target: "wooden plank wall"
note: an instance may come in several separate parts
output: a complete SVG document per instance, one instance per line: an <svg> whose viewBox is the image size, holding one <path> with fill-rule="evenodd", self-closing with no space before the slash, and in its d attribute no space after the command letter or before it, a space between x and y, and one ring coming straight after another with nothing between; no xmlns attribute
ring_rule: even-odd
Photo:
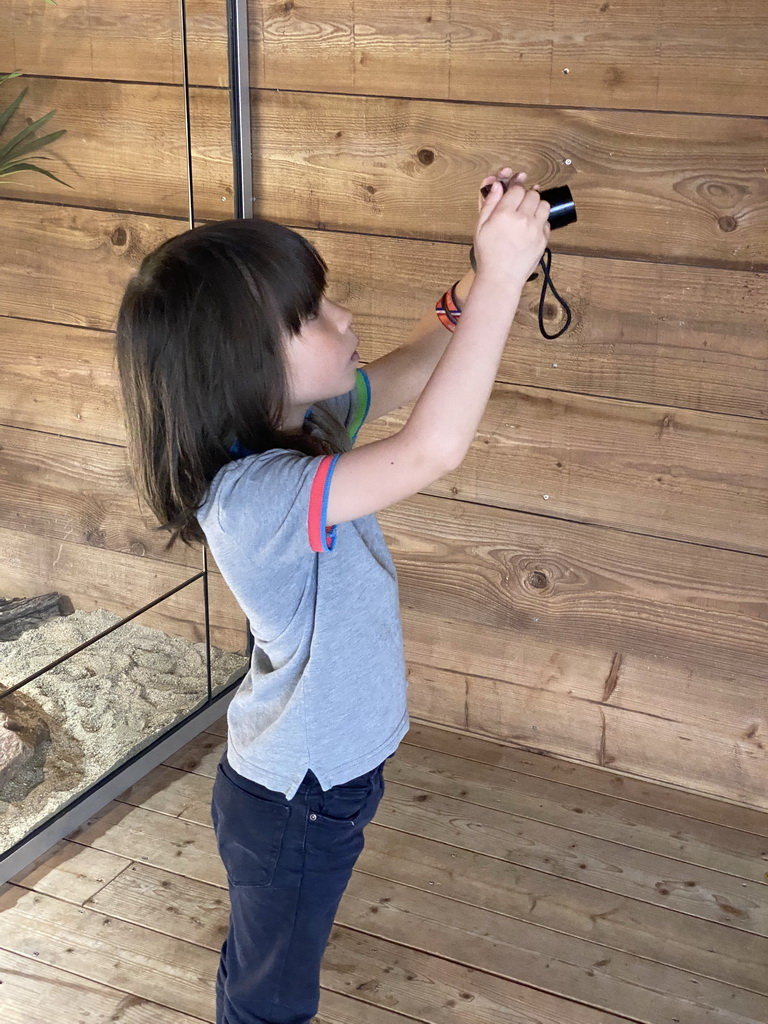
<svg viewBox="0 0 768 1024"><path fill-rule="evenodd" d="M531 4L325 0L318 4L252 2L251 8L255 212L293 226L317 244L331 267L331 297L354 309L365 362L403 342L413 324L466 268L481 177L505 164L528 171L530 183L571 185L580 221L551 237L554 281L574 310L570 331L551 342L537 332L539 284L528 284L476 442L459 470L379 516L399 572L412 717L611 769L619 793L623 773L766 808L766 716L768 500L768 121L765 116L767 12L757 0L709 9L688 0ZM136 581L127 601L196 566L185 549L164 557L129 503L111 357L113 319L122 286L143 253L187 224L176 0L72 1L56 10L16 0L0 16L0 37L13 40L12 64L31 74L26 116L59 108L55 125L71 129L55 148L70 164L74 192L50 181L1 184L0 214L13 256L0 306L1 467L8 481L0 530L12 553L5 570L15 588L53 581L64 564L87 602L94 572L106 566ZM188 3L196 208L202 220L232 216L224 0ZM359 444L390 434L411 413L409 407L362 428ZM219 627L225 634L231 615L221 583ZM549 295L545 311L550 332L562 321Z"/></svg>

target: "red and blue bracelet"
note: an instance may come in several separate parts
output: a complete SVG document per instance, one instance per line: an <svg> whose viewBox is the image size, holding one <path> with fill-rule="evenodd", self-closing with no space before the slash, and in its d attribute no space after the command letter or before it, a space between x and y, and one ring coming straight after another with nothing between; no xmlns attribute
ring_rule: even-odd
<svg viewBox="0 0 768 1024"><path fill-rule="evenodd" d="M437 302L435 307L438 318L444 326L453 332L458 323L462 311L458 303L455 291L456 285L460 282L456 281L441 297Z"/></svg>

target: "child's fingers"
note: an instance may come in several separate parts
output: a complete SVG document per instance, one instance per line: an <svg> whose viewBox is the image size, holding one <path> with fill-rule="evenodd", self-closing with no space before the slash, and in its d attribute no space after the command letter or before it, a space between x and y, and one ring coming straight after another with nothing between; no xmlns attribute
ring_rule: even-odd
<svg viewBox="0 0 768 1024"><path fill-rule="evenodd" d="M528 176L524 171L518 172L513 175L510 167L504 167L494 175L486 176L480 187L481 190L490 184L498 180L503 180L506 185L515 184L522 184ZM481 194L478 199L478 210L483 209L483 204L487 198Z"/></svg>
<svg viewBox="0 0 768 1024"><path fill-rule="evenodd" d="M496 176L490 175L485 178L481 184L480 189L482 190L486 186L491 184L496 180ZM487 199L487 196L483 196L482 191L479 192L478 199L478 211L482 210L483 206Z"/></svg>
<svg viewBox="0 0 768 1024"><path fill-rule="evenodd" d="M487 221L503 194L504 194L498 182L494 181L488 192L487 196L479 198L479 215L477 223L476 230Z"/></svg>

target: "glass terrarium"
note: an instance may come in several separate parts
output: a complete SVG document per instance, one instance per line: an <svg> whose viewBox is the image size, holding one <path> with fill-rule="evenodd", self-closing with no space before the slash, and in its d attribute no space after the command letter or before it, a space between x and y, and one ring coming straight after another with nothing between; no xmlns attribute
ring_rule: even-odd
<svg viewBox="0 0 768 1024"><path fill-rule="evenodd" d="M23 73L31 75L29 93L9 121L6 139L56 108L56 177L3 178L6 226L12 257L4 263L0 307L0 533L4 553L0 561L0 882L6 881L222 715L250 665L252 645L249 624L206 549L178 544L166 553L153 515L138 507L126 456L126 433L114 355L116 316L124 287L143 256L175 234L208 220L251 215L251 162L247 67L247 4L237 1L199 18L170 8L163 16L175 50L158 49L160 72L151 61L135 61L148 75L144 89L130 64L130 103L146 96L135 125L97 117L101 100L111 112L119 108L120 78L77 85L87 101L85 116L50 67L41 74L34 46L25 50ZM147 152L158 158L144 178ZM95 29L91 55L99 53L99 30ZM14 97L11 90L0 97L0 110ZM157 86L180 79L181 90ZM52 40L53 25L40 28Z"/></svg>
<svg viewBox="0 0 768 1024"><path fill-rule="evenodd" d="M8 124L9 138L55 106L56 126L70 130L61 145L63 183L40 174L18 186L4 177L9 258L4 267L0 311L0 532L4 547L0 567L0 881L8 880L222 715L249 667L252 645L248 622L205 547L177 544L167 553L154 516L138 504L125 450L127 438L114 357L115 318L124 287L143 256L166 239L200 223L195 213L196 183L201 181L200 217L212 219L246 215L244 196L252 193L224 116L227 106L243 114L235 46L223 48L230 5L214 23L195 21L188 55L185 19L167 13L169 34L181 29L182 48L162 74L181 77L183 89L162 92L169 105L146 110L146 117L124 129L128 137L163 126L163 155L147 184L142 181L146 145L139 146L136 162L121 146L112 146L98 117L83 118L71 102L57 102L58 78L49 74L30 81L29 93ZM114 107L115 82L87 86L93 115L102 100ZM34 72L35 53L26 50L24 73ZM244 7L238 3L237 29L243 32ZM31 183L40 202L27 203ZM5 92L0 108L14 96Z"/></svg>
<svg viewBox="0 0 768 1024"><path fill-rule="evenodd" d="M248 668L250 656L245 617L227 606L222 625L211 612L208 572L203 570L128 616L104 605L77 608L69 596L56 592L22 597L2 596L0 602L0 875L5 881L221 715ZM214 580L214 590L224 584Z"/></svg>

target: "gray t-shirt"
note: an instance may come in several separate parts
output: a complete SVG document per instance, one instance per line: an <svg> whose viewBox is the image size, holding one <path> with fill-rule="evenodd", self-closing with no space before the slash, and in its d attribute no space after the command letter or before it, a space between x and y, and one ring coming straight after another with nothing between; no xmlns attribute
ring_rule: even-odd
<svg viewBox="0 0 768 1024"><path fill-rule="evenodd" d="M239 457L222 467L213 479L197 517L221 573L249 621L254 643L250 667L228 708L228 760L238 773L291 799L310 768L325 790L368 772L394 753L410 726L406 698L407 684L396 570L375 513L326 528L327 493L338 456L313 456L280 447L252 455L236 443L232 450ZM370 406L370 382L365 371L358 367L355 386L349 393L314 404L304 426L312 434L336 438L345 451L351 448Z"/></svg>

